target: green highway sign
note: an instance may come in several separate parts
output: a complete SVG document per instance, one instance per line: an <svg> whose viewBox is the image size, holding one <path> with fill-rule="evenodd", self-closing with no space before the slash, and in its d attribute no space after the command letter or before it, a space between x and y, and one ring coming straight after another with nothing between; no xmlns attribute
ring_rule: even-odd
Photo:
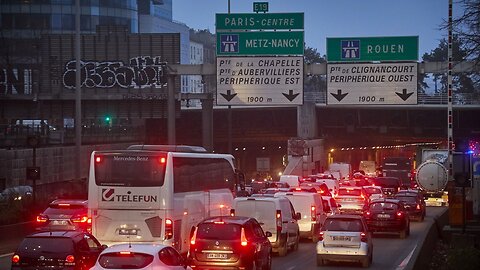
<svg viewBox="0 0 480 270"><path fill-rule="evenodd" d="M233 30L273 30L286 29L290 30L299 29L304 29L304 13L231 13L229 14L221 13L216 15L216 31Z"/></svg>
<svg viewBox="0 0 480 270"><path fill-rule="evenodd" d="M268 12L268 2L254 2L253 5L253 11L256 12Z"/></svg>
<svg viewBox="0 0 480 270"><path fill-rule="evenodd" d="M260 55L303 55L304 51L304 31L277 31L275 32L259 31L253 32L217 32L217 55L221 56Z"/></svg>
<svg viewBox="0 0 480 270"><path fill-rule="evenodd" d="M360 62L383 61L418 61L418 48L419 44L418 40L418 36L400 36L396 37L356 37L334 38L327 38L327 62Z"/></svg>

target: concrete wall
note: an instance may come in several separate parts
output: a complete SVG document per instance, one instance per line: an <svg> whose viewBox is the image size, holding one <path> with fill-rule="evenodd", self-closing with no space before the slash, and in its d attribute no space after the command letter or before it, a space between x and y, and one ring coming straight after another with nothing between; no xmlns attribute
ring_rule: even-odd
<svg viewBox="0 0 480 270"><path fill-rule="evenodd" d="M448 225L448 209L439 215L433 218L433 222L430 227L423 240L423 242L418 242L418 248L414 252L411 259L412 265L408 265L405 269L422 270L429 269L429 265L431 261L435 248L436 244L438 240L443 238L443 227Z"/></svg>
<svg viewBox="0 0 480 270"><path fill-rule="evenodd" d="M61 182L75 180L75 146L68 146L66 147L48 147L36 149L36 166L40 166L41 174L40 180L37 181L37 185L41 186ZM0 179L4 178L5 184L5 188L21 185L32 185L31 181L26 179L26 168L33 165L33 149L0 149ZM81 147L81 178L86 179L88 175L90 154L95 150L120 149L124 149L130 145L137 143L133 142L132 143L91 145L85 145Z"/></svg>

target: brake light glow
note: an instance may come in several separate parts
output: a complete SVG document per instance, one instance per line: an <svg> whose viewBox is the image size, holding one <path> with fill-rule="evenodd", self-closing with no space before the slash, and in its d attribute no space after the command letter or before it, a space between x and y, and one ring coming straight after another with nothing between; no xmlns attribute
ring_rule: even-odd
<svg viewBox="0 0 480 270"><path fill-rule="evenodd" d="M323 231L319 233L319 238L318 236L319 241L323 241L324 239L324 232Z"/></svg>
<svg viewBox="0 0 480 270"><path fill-rule="evenodd" d="M129 251L120 251L119 254L122 255L131 255L131 252Z"/></svg>
<svg viewBox="0 0 480 270"><path fill-rule="evenodd" d="M397 218L398 217L402 217L403 216L403 212L400 212L400 211L396 213Z"/></svg>
<svg viewBox="0 0 480 270"><path fill-rule="evenodd" d="M235 209L230 209L230 216L235 216Z"/></svg>
<svg viewBox="0 0 480 270"><path fill-rule="evenodd" d="M97 163L101 163L103 160L102 156L96 156L95 159L96 164Z"/></svg>
<svg viewBox="0 0 480 270"><path fill-rule="evenodd" d="M15 254L12 258L12 263L19 263L20 262L20 258L19 255Z"/></svg>
<svg viewBox="0 0 480 270"><path fill-rule="evenodd" d="M192 245L195 245L196 241L197 228L195 226L195 229L190 241L191 246Z"/></svg>
<svg viewBox="0 0 480 270"><path fill-rule="evenodd" d="M68 203L59 203L58 206L63 207L68 207L71 205Z"/></svg>
<svg viewBox="0 0 480 270"><path fill-rule="evenodd" d="M315 206L311 206L311 221L316 221L316 208Z"/></svg>
<svg viewBox="0 0 480 270"><path fill-rule="evenodd" d="M361 238L362 243L363 242L367 242L367 237L365 233L363 232L360 234Z"/></svg>
<svg viewBox="0 0 480 270"><path fill-rule="evenodd" d="M418 210L422 209L421 208L420 204L417 204L416 209Z"/></svg>
<svg viewBox="0 0 480 270"><path fill-rule="evenodd" d="M88 216L82 216L78 215L71 218L71 220L72 222L77 223L88 223L89 219ZM91 224L91 219L90 222Z"/></svg>
<svg viewBox="0 0 480 270"><path fill-rule="evenodd" d="M171 239L173 236L173 223L171 219L166 219L165 222L165 239Z"/></svg>
<svg viewBox="0 0 480 270"><path fill-rule="evenodd" d="M276 222L277 232L278 232L280 232L282 229L282 221L281 210L276 210ZM278 233L278 237L281 235Z"/></svg>
<svg viewBox="0 0 480 270"><path fill-rule="evenodd" d="M365 215L367 218L371 217L371 212L370 211L366 211L365 214Z"/></svg>
<svg viewBox="0 0 480 270"><path fill-rule="evenodd" d="M244 228L242 226L241 233L241 245L243 246L247 246L248 244L248 242L246 237Z"/></svg>
<svg viewBox="0 0 480 270"><path fill-rule="evenodd" d="M159 163L163 164L166 163L166 158L165 157L161 157L158 159Z"/></svg>
<svg viewBox="0 0 480 270"><path fill-rule="evenodd" d="M67 263L73 263L75 261L75 257L72 255L68 255L65 260Z"/></svg>
<svg viewBox="0 0 480 270"><path fill-rule="evenodd" d="M214 224L225 224L225 222L223 221L215 221Z"/></svg>
<svg viewBox="0 0 480 270"><path fill-rule="evenodd" d="M44 223L48 221L48 216L41 214L36 217L36 221L39 223Z"/></svg>

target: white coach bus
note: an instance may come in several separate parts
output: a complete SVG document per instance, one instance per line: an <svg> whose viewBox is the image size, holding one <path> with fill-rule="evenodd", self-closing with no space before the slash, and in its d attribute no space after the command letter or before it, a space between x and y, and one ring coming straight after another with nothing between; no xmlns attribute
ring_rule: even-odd
<svg viewBox="0 0 480 270"><path fill-rule="evenodd" d="M89 215L92 219L92 234L103 244L110 244L122 242L154 242L173 246L182 253L188 252L190 234L194 226L204 218L217 215L228 215L237 188L244 179L242 174L236 172L233 155L208 153L201 147L161 145L132 145L127 150L95 151L91 154L88 197Z"/></svg>

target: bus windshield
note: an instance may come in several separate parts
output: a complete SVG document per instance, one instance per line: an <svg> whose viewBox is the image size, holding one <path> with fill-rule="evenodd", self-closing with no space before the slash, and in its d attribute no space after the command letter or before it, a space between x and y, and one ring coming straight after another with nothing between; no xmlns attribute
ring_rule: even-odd
<svg viewBox="0 0 480 270"><path fill-rule="evenodd" d="M124 186L137 187L162 186L164 182L166 164L165 160L165 156L159 155L150 155L130 153L126 154L127 153L118 154L111 153L107 154L99 154L95 156L95 181L97 186Z"/></svg>

